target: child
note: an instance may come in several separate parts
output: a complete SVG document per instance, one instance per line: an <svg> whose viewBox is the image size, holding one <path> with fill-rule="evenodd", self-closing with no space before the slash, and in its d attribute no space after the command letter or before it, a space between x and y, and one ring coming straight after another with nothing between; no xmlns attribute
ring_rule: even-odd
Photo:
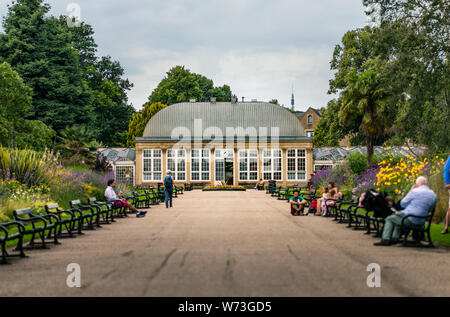
<svg viewBox="0 0 450 317"><path fill-rule="evenodd" d="M332 189L328 194L327 199L326 197L325 202L323 210L322 216L326 216L327 212L327 207L330 206L334 206L335 204L335 200L338 200L338 193L334 190L336 189Z"/></svg>
<svg viewBox="0 0 450 317"><path fill-rule="evenodd" d="M325 206L325 202L328 198L328 191L329 193L328 187L323 187L323 192L322 196L318 201L318 209L316 215L317 216L321 216L323 212L323 210Z"/></svg>

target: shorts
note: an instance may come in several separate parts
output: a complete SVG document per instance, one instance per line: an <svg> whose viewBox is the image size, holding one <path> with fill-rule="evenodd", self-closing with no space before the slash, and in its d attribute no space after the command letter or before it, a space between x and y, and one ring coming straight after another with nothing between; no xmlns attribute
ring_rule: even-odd
<svg viewBox="0 0 450 317"><path fill-rule="evenodd" d="M119 201L121 200L117 201L116 201L113 206L114 207L122 207L122 206L126 208L129 206L129 203L125 201Z"/></svg>

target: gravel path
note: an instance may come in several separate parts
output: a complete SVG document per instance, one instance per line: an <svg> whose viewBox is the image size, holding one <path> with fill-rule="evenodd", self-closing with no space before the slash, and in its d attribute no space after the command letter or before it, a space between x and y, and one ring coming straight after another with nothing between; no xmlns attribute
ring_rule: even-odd
<svg viewBox="0 0 450 317"><path fill-rule="evenodd" d="M450 251L439 248L432 250L395 247L373 247L375 239L336 223L325 217L291 217L287 203L270 197L264 193L252 190L245 192L188 192L174 200L175 208L168 210L162 205L151 208L146 218L119 219L117 223L73 239L63 239L61 245L45 250L28 251L29 259L11 259L11 265L0 266L0 296L259 296L447 296L450 292ZM78 263L81 268L81 288L68 288L66 266L71 263ZM371 262L381 265L381 288L369 288L365 282L368 276L367 267Z"/></svg>

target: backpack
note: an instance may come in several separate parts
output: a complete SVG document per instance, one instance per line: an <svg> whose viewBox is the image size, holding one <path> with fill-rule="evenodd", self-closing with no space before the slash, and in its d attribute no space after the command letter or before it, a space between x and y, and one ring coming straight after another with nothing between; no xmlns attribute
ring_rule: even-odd
<svg viewBox="0 0 450 317"><path fill-rule="evenodd" d="M363 202L364 208L368 211L374 211L374 217L379 218L385 218L389 216L393 213L388 203L385 198L386 194L382 192L378 192L374 190L369 190L366 192L366 196Z"/></svg>
<svg viewBox="0 0 450 317"><path fill-rule="evenodd" d="M173 188L172 177L170 176L166 176L164 180L164 185L166 189L171 189Z"/></svg>

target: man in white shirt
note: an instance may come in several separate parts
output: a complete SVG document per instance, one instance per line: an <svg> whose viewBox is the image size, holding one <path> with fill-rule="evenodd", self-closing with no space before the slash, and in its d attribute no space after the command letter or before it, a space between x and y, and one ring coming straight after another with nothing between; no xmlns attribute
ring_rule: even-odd
<svg viewBox="0 0 450 317"><path fill-rule="evenodd" d="M138 217L142 216L146 214L146 212L140 212L133 206L129 203L128 203L124 197L123 198L121 193L118 197L116 193L115 192L114 187L116 186L115 182L116 181L112 179L108 181L108 186L105 191L105 199L106 197L108 203L113 203L113 207L121 207L128 208L132 211L137 214Z"/></svg>
<svg viewBox="0 0 450 317"><path fill-rule="evenodd" d="M411 190L400 202L401 207L404 209L386 218L381 242L375 243L376 246L387 246L398 243L398 240L401 234L400 229L403 219L407 216L412 216L414 217L409 217L404 221L405 225L411 228L424 226L425 218L415 218L418 217L425 217L433 206L435 206L437 198L436 194L428 187L428 182L426 178L422 176L420 176Z"/></svg>

